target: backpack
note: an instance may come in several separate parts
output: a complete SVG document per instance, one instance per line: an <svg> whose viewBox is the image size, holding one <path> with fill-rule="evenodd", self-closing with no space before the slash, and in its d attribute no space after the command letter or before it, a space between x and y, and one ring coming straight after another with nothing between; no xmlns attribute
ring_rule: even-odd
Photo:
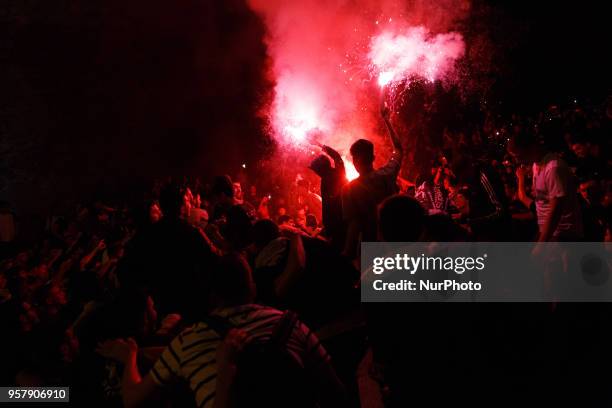
<svg viewBox="0 0 612 408"><path fill-rule="evenodd" d="M235 397L235 407L317 407L315 399L308 387L309 381L304 368L287 349L287 343L297 322L297 316L294 312L286 311L274 327L270 338L266 340L256 340L248 343L239 355L236 365L237 369L234 383ZM228 321L217 317L203 319L223 338L232 326Z"/></svg>

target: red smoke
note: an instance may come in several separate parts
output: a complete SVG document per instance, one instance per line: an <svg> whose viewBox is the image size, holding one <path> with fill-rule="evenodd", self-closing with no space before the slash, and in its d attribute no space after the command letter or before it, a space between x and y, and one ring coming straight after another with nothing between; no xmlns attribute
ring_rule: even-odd
<svg viewBox="0 0 612 408"><path fill-rule="evenodd" d="M269 121L278 145L307 146L306 136L315 130L321 142L332 146L347 157L350 144L358 138L368 138L380 146L378 110L381 94L378 84L397 83L416 75L427 80L439 79L450 71L455 61L463 52L463 40L458 33L446 33L452 29L452 24L468 10L469 4L465 0L411 1L409 6L402 1L380 0L247 0L251 8L261 16L267 28L266 42L271 63L271 74L275 82L273 103L267 108Z"/></svg>

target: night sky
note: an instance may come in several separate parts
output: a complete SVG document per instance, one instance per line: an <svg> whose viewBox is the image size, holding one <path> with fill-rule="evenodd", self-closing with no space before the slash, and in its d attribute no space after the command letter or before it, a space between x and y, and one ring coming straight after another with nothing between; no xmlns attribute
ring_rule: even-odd
<svg viewBox="0 0 612 408"><path fill-rule="evenodd" d="M8 200L22 217L44 209L54 211L66 199L89 199L118 192L125 194L134 185L160 175L204 174L230 172L244 162L255 163L271 147L258 112L273 85L266 75L266 50L262 40L264 26L241 0L184 0L180 2L132 0L3 0L0 10L3 35L0 39L1 127L0 199ZM491 88L486 91L489 100L502 99L506 111L542 110L547 104L575 97L602 101L610 91L608 54L610 50L604 2L510 1L475 2L478 13L468 30L485 30L492 46Z"/></svg>

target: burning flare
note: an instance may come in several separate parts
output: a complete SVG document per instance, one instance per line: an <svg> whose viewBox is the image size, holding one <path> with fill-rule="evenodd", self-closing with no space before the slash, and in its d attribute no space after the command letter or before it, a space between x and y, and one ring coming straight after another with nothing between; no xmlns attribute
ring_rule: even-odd
<svg viewBox="0 0 612 408"><path fill-rule="evenodd" d="M359 174L355 168L354 164L353 164L351 159L346 156L343 156L343 160L345 165L346 178L350 181L351 181L359 177Z"/></svg>

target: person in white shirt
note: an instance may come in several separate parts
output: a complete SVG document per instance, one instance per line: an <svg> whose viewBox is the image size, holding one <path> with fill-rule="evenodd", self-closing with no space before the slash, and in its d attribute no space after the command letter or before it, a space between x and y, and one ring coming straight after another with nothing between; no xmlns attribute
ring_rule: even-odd
<svg viewBox="0 0 612 408"><path fill-rule="evenodd" d="M519 134L512 139L508 147L509 152L521 162L526 163L532 163L533 169L533 185L532 192L535 202L539 233L538 242L555 241L575 241L583 239L582 219L577 194L577 181L567 164L558 154L547 151L546 146L538 142L534 135Z"/></svg>

